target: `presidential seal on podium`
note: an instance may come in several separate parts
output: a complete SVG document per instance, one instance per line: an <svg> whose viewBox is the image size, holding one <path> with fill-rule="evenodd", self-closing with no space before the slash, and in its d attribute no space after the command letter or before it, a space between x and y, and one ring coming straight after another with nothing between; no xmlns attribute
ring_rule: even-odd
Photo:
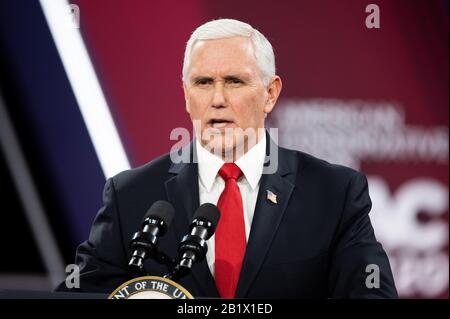
<svg viewBox="0 0 450 319"><path fill-rule="evenodd" d="M177 283L167 278L156 276L144 276L142 277L135 278L122 284L108 296L108 299L195 299L187 290Z"/></svg>

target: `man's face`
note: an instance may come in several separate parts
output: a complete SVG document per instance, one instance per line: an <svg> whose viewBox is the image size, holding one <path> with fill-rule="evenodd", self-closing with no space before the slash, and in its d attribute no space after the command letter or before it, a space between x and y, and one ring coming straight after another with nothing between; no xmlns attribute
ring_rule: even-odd
<svg viewBox="0 0 450 319"><path fill-rule="evenodd" d="M183 85L185 95L187 111L190 115L192 121L198 121L201 126L196 128L197 137L203 146L212 147L216 149L220 148L222 152L228 152L235 149L238 144L247 143L246 137L239 133L239 128L243 130L252 129L256 132L258 128L264 128L265 115L272 110L281 88L281 81L278 77L274 77L278 85L278 91L274 93L263 85L260 71L257 66L252 45L250 39L242 37L233 37L224 39L199 41L193 46L187 77ZM254 146L249 144L246 149ZM258 136L256 142L262 137ZM233 134L229 134L233 130Z"/></svg>

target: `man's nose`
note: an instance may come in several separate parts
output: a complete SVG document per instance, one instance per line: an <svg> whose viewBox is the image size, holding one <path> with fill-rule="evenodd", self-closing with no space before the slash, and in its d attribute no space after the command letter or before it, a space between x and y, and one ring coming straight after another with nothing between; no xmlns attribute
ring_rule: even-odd
<svg viewBox="0 0 450 319"><path fill-rule="evenodd" d="M214 85L214 89L212 103L212 107L216 108L220 108L225 107L226 101L226 100L223 83L219 82Z"/></svg>

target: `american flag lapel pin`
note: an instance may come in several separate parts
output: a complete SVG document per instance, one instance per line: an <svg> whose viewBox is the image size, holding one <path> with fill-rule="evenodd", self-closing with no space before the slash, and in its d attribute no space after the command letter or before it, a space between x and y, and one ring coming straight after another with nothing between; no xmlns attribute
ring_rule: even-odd
<svg viewBox="0 0 450 319"><path fill-rule="evenodd" d="M272 192L269 190L267 190L267 200L268 200L274 204L277 204L277 195Z"/></svg>

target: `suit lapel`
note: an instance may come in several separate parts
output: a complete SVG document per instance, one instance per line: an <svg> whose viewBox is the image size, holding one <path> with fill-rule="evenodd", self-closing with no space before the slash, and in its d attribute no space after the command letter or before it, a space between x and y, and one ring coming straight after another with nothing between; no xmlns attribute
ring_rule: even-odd
<svg viewBox="0 0 450 319"><path fill-rule="evenodd" d="M173 164L169 170L174 176L166 181L165 186L168 200L173 204L177 213L174 219L174 228L178 242L180 242L183 236L187 234L189 226L195 211L199 206L198 168L197 163L192 163L192 156L191 163L183 163ZM216 288L215 283L208 266L205 258L202 262L193 266L192 270L192 274L204 296L212 296L218 297L218 293ZM189 146L192 155L195 150L193 141Z"/></svg>
<svg viewBox="0 0 450 319"><path fill-rule="evenodd" d="M278 161L279 165L276 173L262 175L253 219L249 239L247 245L241 273L236 293L237 298L245 297L250 287L262 265L271 243L275 235L286 208L295 185L292 183L295 179L297 164L295 158L288 152L282 153L283 150L275 146L278 157ZM267 190L276 195L276 203L267 198ZM274 143L268 135L268 143ZM273 144L271 149L268 144L267 149L275 150Z"/></svg>

